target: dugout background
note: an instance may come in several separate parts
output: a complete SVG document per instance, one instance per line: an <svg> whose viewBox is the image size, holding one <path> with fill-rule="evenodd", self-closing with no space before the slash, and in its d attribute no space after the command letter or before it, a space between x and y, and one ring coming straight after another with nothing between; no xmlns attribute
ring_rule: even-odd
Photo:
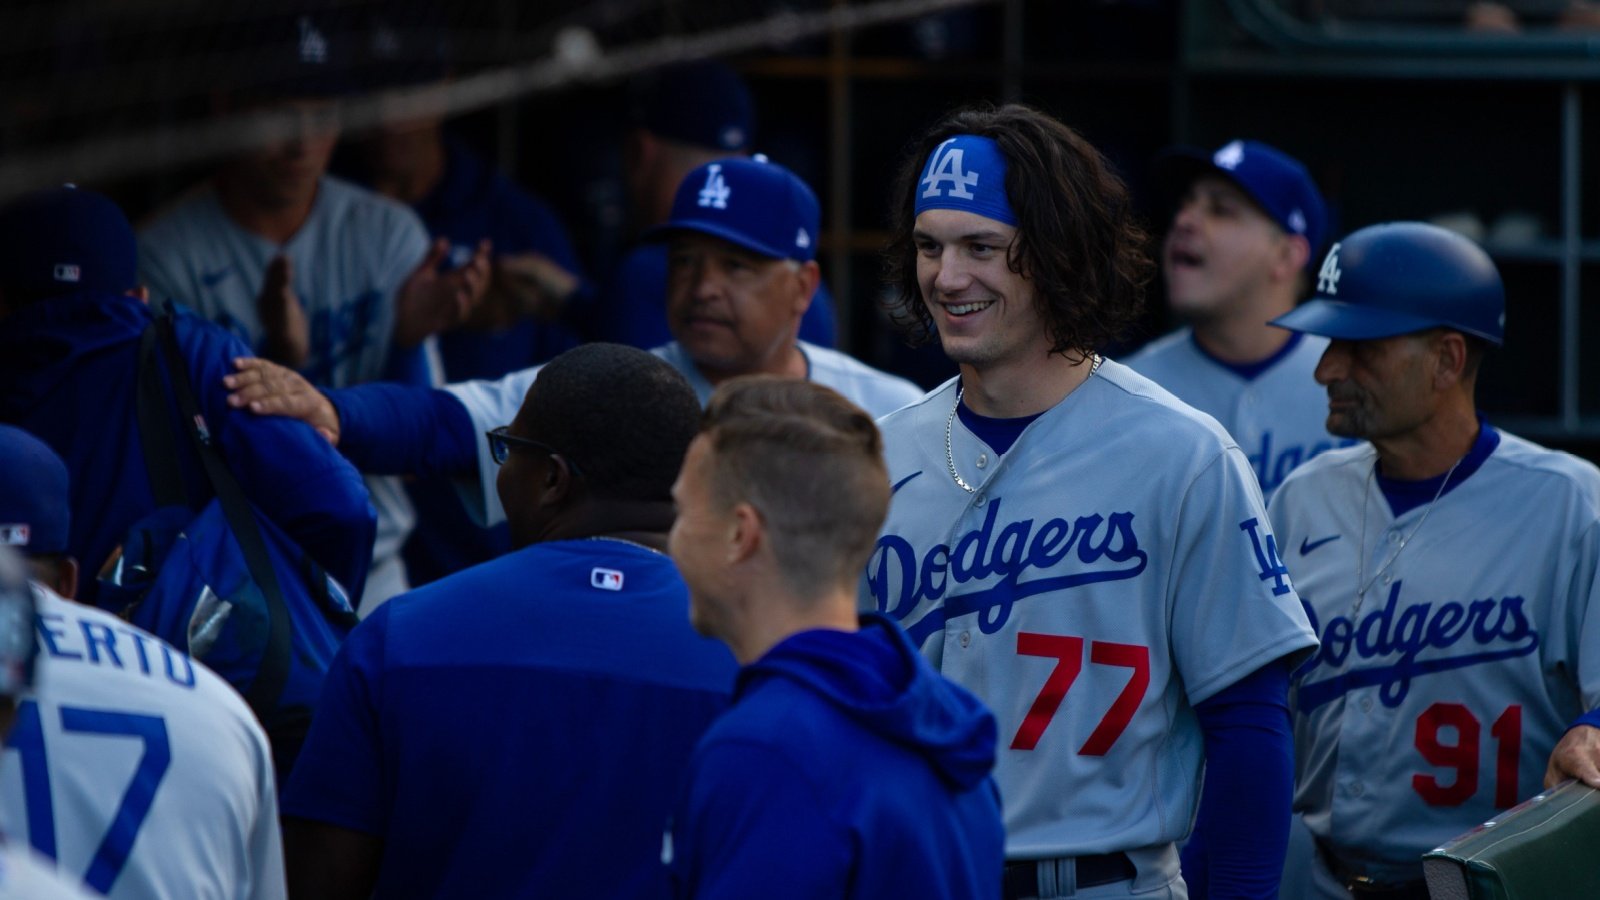
<svg viewBox="0 0 1600 900"><path fill-rule="evenodd" d="M271 78L266 42L284 39L283 17L307 6L335 23L390 16L418 72L453 71L448 88L387 90L349 53L353 89L344 105L345 137L357 140L388 104L429 103L454 115L452 129L561 212L591 274L604 272L628 239L620 166L626 76L662 62L718 55L742 71L757 101L756 148L797 171L816 187L825 211L821 263L838 300L842 348L929 385L953 371L936 351L911 352L888 330L876 306L889 176L906 141L952 105L971 100L1021 100L1045 108L1084 133L1119 166L1157 234L1167 215L1147 189L1153 153L1176 141L1212 147L1238 135L1275 143L1307 162L1330 201L1335 235L1388 218L1477 220L1508 284L1508 343L1486 366L1479 397L1494 421L1528 437L1593 456L1600 445L1600 351L1600 265L1600 163L1583 164L1600 146L1600 21L1575 16L1568 0L1509 0L1515 32L1468 30L1465 0L992 0L458 0L449 4L396 0L10 0L0 11L0 197L67 179L110 192L136 221L271 123L214 118L214 92ZM1168 327L1156 284L1142 341ZM353 49L360 28L342 36Z"/></svg>

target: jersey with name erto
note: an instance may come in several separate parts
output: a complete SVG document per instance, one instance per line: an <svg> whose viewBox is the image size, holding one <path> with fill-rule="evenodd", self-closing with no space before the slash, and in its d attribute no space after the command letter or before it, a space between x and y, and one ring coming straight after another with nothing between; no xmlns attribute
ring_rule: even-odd
<svg viewBox="0 0 1600 900"><path fill-rule="evenodd" d="M1220 427L1124 366L1108 361L1087 382L1029 424L1006 454L998 456L956 419L950 426L951 459L944 438L957 393L954 381L881 421L893 494L889 516L866 572L864 602L897 618L938 669L979 696L997 716L1002 748L996 771L1007 823L1007 858L1042 858L1166 846L1186 835L1195 810L1203 749L1193 706L1274 659L1302 654L1315 643L1298 599L1280 564L1255 481L1242 454ZM973 493L957 486L949 470L951 460Z"/></svg>
<svg viewBox="0 0 1600 900"><path fill-rule="evenodd" d="M1323 642L1316 658L1297 674L1293 701L1298 772L1296 806L1313 832L1373 877L1415 876L1418 855L1540 791L1549 752L1575 717L1600 703L1600 470L1581 460L1502 433L1499 444L1467 479L1434 500L1395 517L1374 476L1375 451L1367 445L1333 451L1310 462L1284 484L1271 506L1283 556ZM1358 581L1367 588L1358 604Z"/></svg>
<svg viewBox="0 0 1600 900"><path fill-rule="evenodd" d="M286 896L272 760L265 736L244 701L215 674L158 639L107 613L64 600L36 585L40 650L35 695L21 706L0 767L0 831L56 860L60 872L111 898L193 898L197 900L238 900Z"/></svg>
<svg viewBox="0 0 1600 900"><path fill-rule="evenodd" d="M1183 329L1153 341L1128 360L1126 365L1165 387L1182 401L1216 418L1245 452L1267 501L1293 468L1334 447L1354 445L1355 440L1329 435L1325 426L1328 409L1325 389L1315 381L1314 372L1328 341L1325 337L1295 335L1279 357L1247 377L1201 350L1190 329Z"/></svg>

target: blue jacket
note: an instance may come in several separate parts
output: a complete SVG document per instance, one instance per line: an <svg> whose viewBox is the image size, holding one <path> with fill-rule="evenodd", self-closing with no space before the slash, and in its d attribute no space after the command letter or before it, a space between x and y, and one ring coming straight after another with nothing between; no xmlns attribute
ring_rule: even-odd
<svg viewBox="0 0 1600 900"><path fill-rule="evenodd" d="M791 636L739 673L734 707L714 724L694 752L686 794L670 832L670 863L679 896L699 898L980 898L1000 895L1005 839L997 788L990 776L996 753L996 724L990 712L971 694L934 672L893 622L874 614L863 617L860 632L808 631Z"/></svg>
<svg viewBox="0 0 1600 900"><path fill-rule="evenodd" d="M71 520L69 551L83 567L79 599L93 603L97 595L94 576L134 522L155 509L139 435L136 405L139 338L154 314L145 304L123 295L82 294L40 301L20 309L0 323L0 420L25 428L49 444L65 461L71 478ZM229 467L255 506L281 527L356 597L360 594L371 561L376 518L358 472L306 424L280 417L261 417L228 407L222 381L236 357L252 355L236 337L184 310L175 323L180 350L188 362L197 402ZM209 496L209 486L186 434L175 434L181 471L192 496ZM169 394L172 422L181 421L176 402Z"/></svg>

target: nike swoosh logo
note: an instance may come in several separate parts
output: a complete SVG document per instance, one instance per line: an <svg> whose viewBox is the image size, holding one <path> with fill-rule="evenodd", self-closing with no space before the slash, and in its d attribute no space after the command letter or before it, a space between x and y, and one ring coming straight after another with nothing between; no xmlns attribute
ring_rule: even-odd
<svg viewBox="0 0 1600 900"><path fill-rule="evenodd" d="M202 272L200 278L203 286L207 288L214 287L229 276L233 270L230 266L216 271L208 272Z"/></svg>
<svg viewBox="0 0 1600 900"><path fill-rule="evenodd" d="M891 487L891 494L895 493L907 483L922 473L922 469L905 477Z"/></svg>
<svg viewBox="0 0 1600 900"><path fill-rule="evenodd" d="M1299 553L1303 556L1307 555L1324 545L1339 539L1340 535L1335 535L1312 542L1303 538Z"/></svg>

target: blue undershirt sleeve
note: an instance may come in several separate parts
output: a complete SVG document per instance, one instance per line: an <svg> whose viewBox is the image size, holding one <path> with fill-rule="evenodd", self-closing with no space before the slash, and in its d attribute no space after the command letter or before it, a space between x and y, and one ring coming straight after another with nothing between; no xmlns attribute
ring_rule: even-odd
<svg viewBox="0 0 1600 900"><path fill-rule="evenodd" d="M1600 728L1600 709L1595 709L1587 712L1579 716L1569 725L1569 729L1583 725Z"/></svg>
<svg viewBox="0 0 1600 900"><path fill-rule="evenodd" d="M338 413L340 421L340 451L361 471L374 474L473 475L478 470L477 440L469 414L460 401L444 390L381 382L324 391Z"/></svg>
<svg viewBox="0 0 1600 900"><path fill-rule="evenodd" d="M1288 838L1294 779L1293 752L1288 703L1289 665L1283 658L1262 667L1195 707L1205 744L1206 773L1194 832L1182 853L1182 870L1192 900L1223 898L1277 898Z"/></svg>

